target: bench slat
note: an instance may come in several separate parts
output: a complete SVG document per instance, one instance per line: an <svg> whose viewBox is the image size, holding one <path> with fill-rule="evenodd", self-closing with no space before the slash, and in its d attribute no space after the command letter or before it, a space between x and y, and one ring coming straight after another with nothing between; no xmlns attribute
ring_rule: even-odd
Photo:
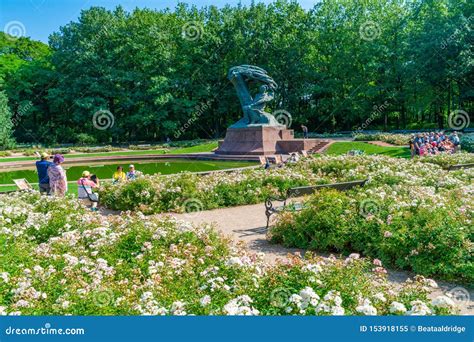
<svg viewBox="0 0 474 342"><path fill-rule="evenodd" d="M330 188L342 191L350 189L356 186L363 186L367 181L367 179L363 180L360 180L348 182L335 183L329 184L323 184L312 186L295 187L288 190L285 198L276 198L270 197L266 199L265 203L267 220L267 225L267 230L270 222L270 218L274 213L279 212L284 210L288 207L292 207L296 211L302 210L304 208L304 204L298 203L294 203L287 205L286 202L289 198L312 194L320 189L326 188ZM283 206L274 207L272 201L277 201L284 202Z"/></svg>
<svg viewBox="0 0 474 342"><path fill-rule="evenodd" d="M448 168L448 172L450 170L457 170L466 168L470 168L474 167L474 163L468 163L466 164L460 164L452 165Z"/></svg>

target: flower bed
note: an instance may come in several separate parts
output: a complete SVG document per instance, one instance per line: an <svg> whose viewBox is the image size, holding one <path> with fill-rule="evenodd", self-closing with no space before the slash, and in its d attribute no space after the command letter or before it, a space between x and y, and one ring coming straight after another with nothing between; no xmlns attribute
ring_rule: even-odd
<svg viewBox="0 0 474 342"><path fill-rule="evenodd" d="M362 133L354 135L354 141L381 141L395 145L402 146L407 146L412 135L408 134L395 134L385 133L365 134Z"/></svg>
<svg viewBox="0 0 474 342"><path fill-rule="evenodd" d="M437 286L433 281L421 278L406 283L396 290L386 282L384 270L377 259L370 263L353 254L345 260L309 257L305 260L295 257L287 263L271 266L263 263L260 255L249 255L242 249L233 246L210 227L196 227L171 219L159 219L141 215L103 216L87 211L77 200L40 197L37 193L27 194L0 195L0 315L184 315L188 314L209 315L343 315L401 314L414 315L447 314L456 312L455 304L449 297L441 296L430 302L426 296L430 286Z"/></svg>
<svg viewBox="0 0 474 342"><path fill-rule="evenodd" d="M101 202L107 207L118 210L139 210L147 214L162 212L183 212L189 210L202 210L263 202L269 196L292 187L313 184L334 182L342 178L335 172L325 174L318 172L312 172L310 163L301 163L297 165L291 165L283 169L275 169L267 170L259 169L245 170L228 173L218 172L207 175L201 175L186 173L166 176L156 175L146 176L135 181L118 184L107 184L100 190ZM347 180L353 180L353 177L347 176Z"/></svg>
<svg viewBox="0 0 474 342"><path fill-rule="evenodd" d="M395 164L384 158L374 157L372 163L362 162L351 171L355 173L369 173L369 181L366 187L343 193L334 191L321 191L309 197L305 209L299 212L287 212L279 216L277 221L270 233L272 240L290 246L320 250L350 253L356 251L368 256L378 258L390 266L406 269L428 276L436 276L451 280L474 283L474 265L472 261L474 206L474 169L469 169L447 172L438 165L398 160ZM447 161L444 157L422 160L423 162L431 160L443 164L453 162L456 157L451 155Z"/></svg>
<svg viewBox="0 0 474 342"><path fill-rule="evenodd" d="M428 157L419 158L419 162L426 163L435 164L440 166L444 168L447 168L452 165L459 164L465 164L474 162L474 153L458 153L456 154L444 154L432 155Z"/></svg>
<svg viewBox="0 0 474 342"><path fill-rule="evenodd" d="M299 163L269 170L257 169L224 173L214 173L206 176L187 173L183 173L169 176L147 176L136 181L123 183L116 185L106 184L100 192L101 202L109 208L119 210L139 210L147 214L162 212L181 212L191 210L202 210L263 202L268 196L283 193L290 187L347 181L359 179L372 178L371 186L385 184L391 176L384 176L384 171L397 166L398 178L411 178L411 173L422 174L418 179L430 185L452 179L452 174L435 165L420 164L431 162L445 166L461 163L474 162L474 154L460 153L453 155L426 157L411 161L379 156L326 156L303 158Z"/></svg>

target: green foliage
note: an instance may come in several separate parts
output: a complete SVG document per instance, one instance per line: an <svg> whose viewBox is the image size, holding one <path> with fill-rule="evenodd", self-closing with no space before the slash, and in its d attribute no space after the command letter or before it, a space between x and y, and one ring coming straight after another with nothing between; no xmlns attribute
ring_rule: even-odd
<svg viewBox="0 0 474 342"><path fill-rule="evenodd" d="M12 135L13 131L12 130L13 126L12 121L12 115L10 109L8 105L8 99L4 91L0 91L0 149L11 149L14 145L14 140L12 139Z"/></svg>
<svg viewBox="0 0 474 342"><path fill-rule="evenodd" d="M4 79L14 116L18 121L15 134L19 141L86 143L92 137L98 142L148 141L221 137L227 127L242 115L234 89L225 77L228 68L241 64L254 64L265 68L279 85L276 101L271 104L270 112L282 107L292 113L294 128L303 122L313 131L353 130L362 128L443 127L451 110L457 109L472 112L473 94L469 85L472 78L469 19L474 5L467 1L363 1L321 1L307 12L295 1L278 0L273 3L201 8L178 4L174 11L141 9L128 13L121 6L112 11L96 6L82 12L78 21L69 23L50 36L49 46L23 38L13 41L1 36L0 48L7 52L1 55L0 77ZM91 119L98 110L108 110L114 115L114 125L106 130L97 130ZM197 36L187 36L194 28Z"/></svg>
<svg viewBox="0 0 474 342"><path fill-rule="evenodd" d="M97 141L95 137L89 134L85 133L80 133L76 135L77 141L77 143L81 145L91 145L96 143Z"/></svg>
<svg viewBox="0 0 474 342"><path fill-rule="evenodd" d="M282 243L287 246L348 254L354 252L380 259L386 264L398 268L411 270L419 274L441 277L451 280L461 280L472 285L474 281L472 270L473 266L471 253L473 236L472 223L474 211L472 194L469 188L474 178L473 169L468 169L451 172L441 169L453 164L455 156L439 156L421 158L418 162L379 160L376 166L369 157L348 158L347 163L340 159L335 162L349 166L355 160L359 164L351 169L359 173L364 169L368 172L369 183L364 187L345 192L331 190L319 191L305 200L303 210L296 212L288 210L278 215L277 223L271 228L270 235L275 242ZM466 154L467 160L458 159L459 163L472 161L472 155ZM340 165L341 173L351 172ZM333 162L326 165L325 170L331 170Z"/></svg>
<svg viewBox="0 0 474 342"><path fill-rule="evenodd" d="M357 134L354 136L354 140L357 141L381 141L389 143L395 145L403 146L407 146L410 139L412 135L406 134L392 134L382 133L378 133L376 134Z"/></svg>
<svg viewBox="0 0 474 342"><path fill-rule="evenodd" d="M471 135L462 135L461 138L461 144L462 150L466 151L467 152L474 153L474 134L469 134Z"/></svg>
<svg viewBox="0 0 474 342"><path fill-rule="evenodd" d="M37 193L18 193L0 197L0 314L33 315L292 315L363 315L369 308L373 314L417 314L421 303L425 311L435 314L455 314L456 310L454 303L448 307L438 300L431 303L427 297L429 280L418 277L413 282L392 286L384 275L374 272L369 260L354 258L342 259L314 257L308 253L305 259L295 258L283 264L271 265L263 262L262 258L236 247L210 227L196 227L170 218L146 217L139 215L102 216L85 209L77 199L41 196ZM393 310L393 301L404 308L399 312Z"/></svg>

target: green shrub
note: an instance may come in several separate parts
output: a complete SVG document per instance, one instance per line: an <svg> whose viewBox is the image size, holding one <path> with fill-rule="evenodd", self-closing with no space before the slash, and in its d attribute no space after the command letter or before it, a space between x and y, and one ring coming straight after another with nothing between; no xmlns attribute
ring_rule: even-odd
<svg viewBox="0 0 474 342"><path fill-rule="evenodd" d="M0 151L0 157L7 157L12 155L10 151Z"/></svg>
<svg viewBox="0 0 474 342"><path fill-rule="evenodd" d="M342 253L360 252L364 255L382 260L384 264L408 270L428 276L438 276L446 279L474 283L473 267L470 251L472 247L472 221L474 217L474 202L468 203L470 196L467 189L445 190L438 195L428 188L417 188L418 196L411 190L394 190L398 187L384 186L373 189L362 189L343 193L332 190L319 192L311 196L305 204L305 208L299 212L287 212L280 215L275 226L271 228L270 234L273 241L287 246Z"/></svg>
<svg viewBox="0 0 474 342"><path fill-rule="evenodd" d="M263 255L254 255L234 246L210 227L196 227L173 219L130 214L105 216L86 210L77 199L41 196L37 193L17 193L10 196L0 195L0 315L234 315L353 315L376 314L382 315L403 314L456 314L455 304L445 307L446 296L430 302L427 295L434 281L418 277L413 281L393 287L383 273L375 272L370 261L353 256L343 259L315 257L307 253L304 259L294 257L283 264L271 265L263 262ZM393 302L397 302L402 311L393 311Z"/></svg>
<svg viewBox="0 0 474 342"><path fill-rule="evenodd" d="M76 140L78 144L83 145L91 145L96 143L97 141L95 137L86 133L81 133L76 135Z"/></svg>

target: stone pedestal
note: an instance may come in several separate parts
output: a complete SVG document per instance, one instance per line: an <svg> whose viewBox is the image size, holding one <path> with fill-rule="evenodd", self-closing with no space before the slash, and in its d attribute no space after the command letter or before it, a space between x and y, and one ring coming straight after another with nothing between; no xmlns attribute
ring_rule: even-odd
<svg viewBox="0 0 474 342"><path fill-rule="evenodd" d="M232 128L228 128L226 134L224 141L219 142L219 146L215 153L223 155L262 155L285 154L293 152L299 152L303 150L310 150L318 144L320 140L312 139L294 139L294 131L282 126L252 126L254 127Z"/></svg>

